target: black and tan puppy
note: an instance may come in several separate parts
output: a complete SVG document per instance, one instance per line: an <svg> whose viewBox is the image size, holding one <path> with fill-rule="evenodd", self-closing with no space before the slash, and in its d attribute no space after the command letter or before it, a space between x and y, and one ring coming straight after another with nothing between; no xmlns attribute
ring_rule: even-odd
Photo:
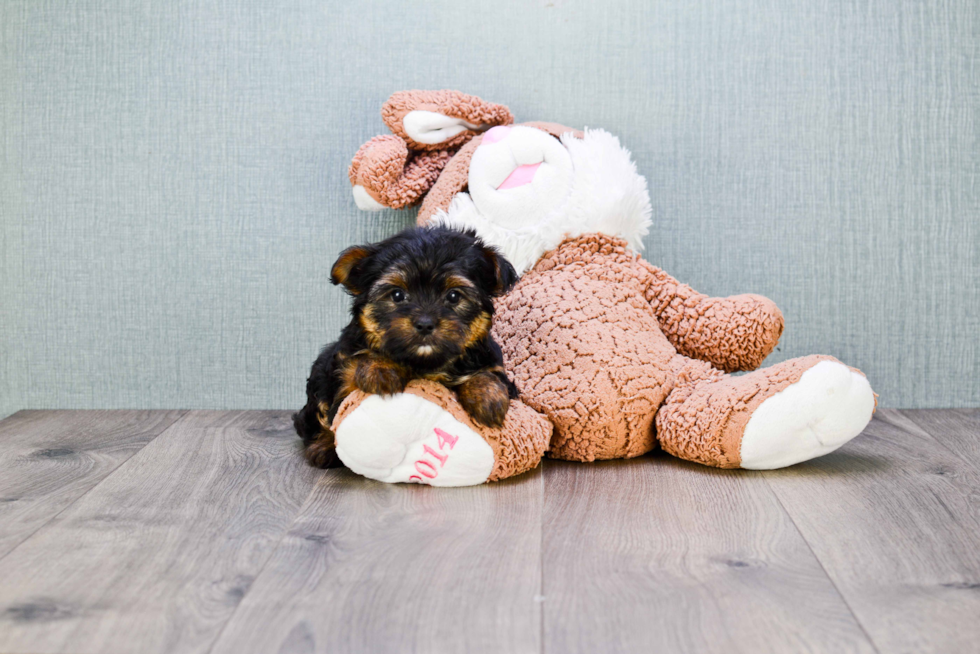
<svg viewBox="0 0 980 654"><path fill-rule="evenodd" d="M320 468L338 466L331 423L341 403L355 389L386 396L402 391L411 379L431 379L455 390L460 403L475 422L492 427L502 426L511 398L517 398L517 389L503 371L501 350L490 336L494 297L508 291L518 280L512 264L470 232L441 227L412 228L380 243L347 248L332 267L331 282L343 285L353 297L352 318L338 341L325 347L313 365L308 381L306 406L294 416L294 425L304 444L308 463Z"/></svg>

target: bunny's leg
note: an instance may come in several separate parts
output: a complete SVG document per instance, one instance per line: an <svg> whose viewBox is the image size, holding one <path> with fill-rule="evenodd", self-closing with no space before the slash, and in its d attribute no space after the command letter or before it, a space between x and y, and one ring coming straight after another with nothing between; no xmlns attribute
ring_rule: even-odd
<svg viewBox="0 0 980 654"><path fill-rule="evenodd" d="M775 347L783 330L784 322L781 312L771 300L762 296L749 294L726 297L710 297L698 292L645 261L639 260L637 264L638 275L645 287L644 294L660 324L662 331L678 352L687 357L709 362L715 367L728 372L751 370L757 369Z"/></svg>
<svg viewBox="0 0 980 654"><path fill-rule="evenodd" d="M665 451L680 458L722 468L771 469L785 467L829 453L861 433L870 420L876 404L876 398L865 376L831 357L814 355L790 360L740 376L732 376L713 369L705 363L679 357L677 384L656 416L657 438Z"/></svg>
<svg viewBox="0 0 980 654"><path fill-rule="evenodd" d="M337 456L353 471L364 476L389 483L410 482L439 486L462 486L475 485L516 475L536 467L550 443L552 424L518 400L512 400L503 427L494 429L478 425L469 418L458 402L454 393L443 386L431 381L411 381L404 392L388 397L369 395L356 391L345 400L333 423Z"/></svg>

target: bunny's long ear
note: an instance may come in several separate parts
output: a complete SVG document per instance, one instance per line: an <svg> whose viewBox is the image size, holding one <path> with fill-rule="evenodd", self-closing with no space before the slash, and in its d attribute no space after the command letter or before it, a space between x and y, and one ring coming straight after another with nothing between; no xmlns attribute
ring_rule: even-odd
<svg viewBox="0 0 980 654"><path fill-rule="evenodd" d="M349 169L349 178L353 187L355 201L361 210L379 210L385 208L401 209L416 204L435 182L453 154L452 150L443 150L427 152L410 152L404 140L394 135L384 135L375 137L362 146L353 159Z"/></svg>
<svg viewBox="0 0 980 654"><path fill-rule="evenodd" d="M382 118L393 134L375 137L361 147L351 163L349 174L356 203L362 209L402 208L417 204L433 185L454 153L470 139L493 126L513 123L513 117L508 109L456 91L404 91L393 94L382 108Z"/></svg>
<svg viewBox="0 0 980 654"><path fill-rule="evenodd" d="M411 90L398 92L389 97L382 109L382 118L392 133L404 139L410 149L419 150L458 149L476 135L494 126L512 124L514 119L508 107L487 102L477 97L450 90L430 91Z"/></svg>

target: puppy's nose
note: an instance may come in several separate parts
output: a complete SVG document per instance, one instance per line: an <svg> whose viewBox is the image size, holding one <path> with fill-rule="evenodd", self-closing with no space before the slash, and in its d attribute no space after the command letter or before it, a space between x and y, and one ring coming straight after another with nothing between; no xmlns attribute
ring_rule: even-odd
<svg viewBox="0 0 980 654"><path fill-rule="evenodd" d="M430 335L434 330L436 325L433 319L430 316L424 315L414 319L413 324L418 332L423 335Z"/></svg>

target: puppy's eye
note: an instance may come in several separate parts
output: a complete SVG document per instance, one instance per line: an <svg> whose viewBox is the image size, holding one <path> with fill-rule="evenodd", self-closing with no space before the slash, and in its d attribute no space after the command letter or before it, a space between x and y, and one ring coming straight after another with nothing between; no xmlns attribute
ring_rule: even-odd
<svg viewBox="0 0 980 654"><path fill-rule="evenodd" d="M446 296L446 302L451 305L456 305L462 299L462 295L459 291L454 289L450 291Z"/></svg>
<svg viewBox="0 0 980 654"><path fill-rule="evenodd" d="M404 291L400 289L395 289L390 295L391 300L396 303L401 303L406 299L406 295Z"/></svg>

